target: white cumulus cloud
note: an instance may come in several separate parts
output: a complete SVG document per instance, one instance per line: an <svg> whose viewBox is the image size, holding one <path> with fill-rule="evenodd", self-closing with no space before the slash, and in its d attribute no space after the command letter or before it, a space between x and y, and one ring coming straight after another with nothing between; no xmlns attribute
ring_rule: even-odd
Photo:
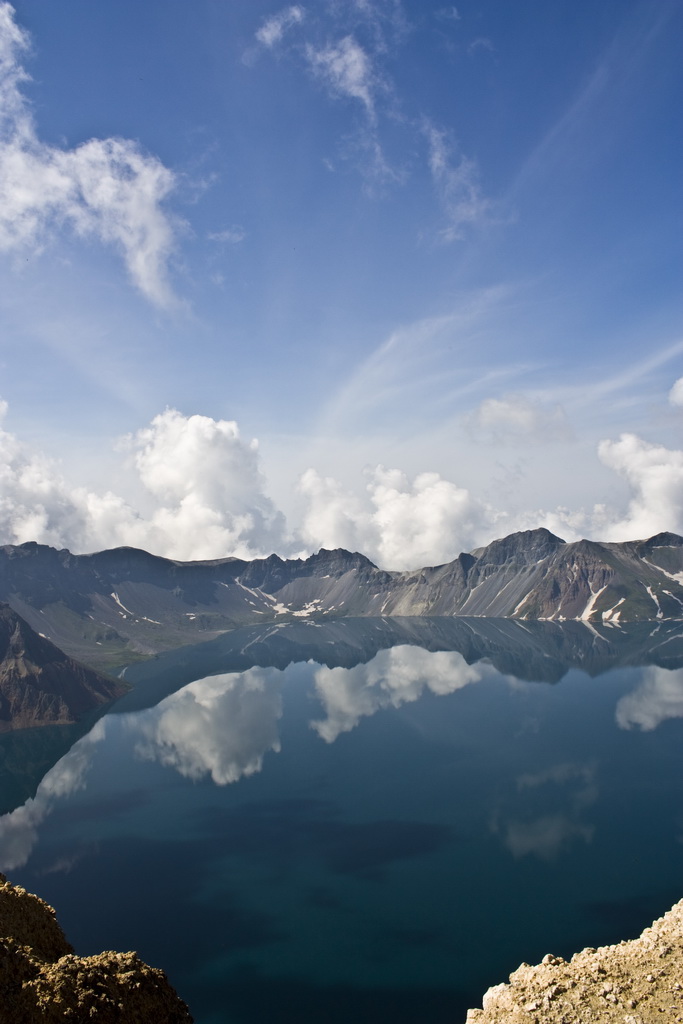
<svg viewBox="0 0 683 1024"><path fill-rule="evenodd" d="M368 488L375 509L374 518L379 534L378 551L383 564L409 565L417 566L427 564L435 555L437 562L447 561L470 547L480 523L484 508L466 490L442 478L436 473L423 473L418 475L411 485L406 475L396 470L388 471L378 467Z"/></svg>
<svg viewBox="0 0 683 1024"><path fill-rule="evenodd" d="M174 187L175 177L158 159L143 152L135 141L120 138L92 139L73 149L63 149L40 142L21 84L28 79L20 58L28 46L28 36L15 23L14 8L8 3L0 3L0 231L0 251L40 250L49 240L51 234L67 224L78 236L94 236L120 251L133 283L149 300L162 307L174 302L168 279L168 262L174 246L174 226L161 204Z"/></svg>
<svg viewBox="0 0 683 1024"><path fill-rule="evenodd" d="M284 557L336 546L362 552L385 569L404 570L439 564L514 531L544 526L569 541L585 537L597 540L628 540L644 538L665 530L683 533L683 452L652 445L632 435L600 443L599 453L605 465L625 477L632 491L628 506L617 511L599 503L589 508L521 509L512 513L482 501L468 489L431 471L411 477L400 470L378 466L365 472L364 485L354 490L310 467L298 480L302 503L299 523L289 524L268 493L257 442L242 437L236 422L167 409L118 445L125 455L117 491L95 489L67 479L59 463L30 447L2 425L8 406L0 401L0 543L15 544L34 541L83 553L127 544L182 561L233 556L250 559L276 553Z"/></svg>
<svg viewBox="0 0 683 1024"><path fill-rule="evenodd" d="M5 543L39 542L83 552L121 545L139 546L158 554L181 559L197 559L235 555L249 558L287 548L284 518L265 493L256 443L242 440L236 423L197 415L188 417L169 408L141 430L126 439L137 477L152 498L152 510L144 516L125 498L110 491L101 493L68 483L57 464L30 449L9 432L0 428L0 536Z"/></svg>
<svg viewBox="0 0 683 1024"><path fill-rule="evenodd" d="M310 544L330 548L342 547L348 550L361 550L366 554L372 534L371 514L361 498L346 490L334 478L321 476L315 469L308 469L300 478L299 487L307 502L307 507L304 520L304 536Z"/></svg>
<svg viewBox="0 0 683 1024"><path fill-rule="evenodd" d="M634 434L624 433L617 441L603 440L598 447L599 457L606 466L614 470L627 480L633 493L626 516L608 525L604 539L618 541L648 537L664 530L683 533L683 451L646 442Z"/></svg>
<svg viewBox="0 0 683 1024"><path fill-rule="evenodd" d="M473 545L479 539L482 520L486 518L486 510L468 491L442 478L436 473L421 473L411 482L404 473L379 466L370 473L364 500L346 491L334 479L321 477L315 470L308 470L301 479L300 486L309 503L303 526L303 538L313 546L335 547L340 546L361 550L380 565L397 569L408 569L448 561Z"/></svg>
<svg viewBox="0 0 683 1024"><path fill-rule="evenodd" d="M670 391L669 398L670 403L675 406L683 406L683 377L676 380Z"/></svg>

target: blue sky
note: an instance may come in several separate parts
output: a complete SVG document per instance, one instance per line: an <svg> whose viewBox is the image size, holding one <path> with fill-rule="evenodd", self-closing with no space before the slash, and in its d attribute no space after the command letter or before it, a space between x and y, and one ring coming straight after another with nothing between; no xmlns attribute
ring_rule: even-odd
<svg viewBox="0 0 683 1024"><path fill-rule="evenodd" d="M0 193L0 395L7 406L0 444L0 540L37 540L84 551L128 542L179 558L302 552L342 544L393 568L438 562L514 529L546 525L562 536L620 540L683 528L682 375L681 130L683 11L677 0L605 0L599 4L342 0L284 5L256 0L145 0L0 3Z"/></svg>

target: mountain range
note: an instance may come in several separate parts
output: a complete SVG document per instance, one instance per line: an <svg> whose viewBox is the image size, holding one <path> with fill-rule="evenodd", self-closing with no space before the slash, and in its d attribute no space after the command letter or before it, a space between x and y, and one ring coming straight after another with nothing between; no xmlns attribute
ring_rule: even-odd
<svg viewBox="0 0 683 1024"><path fill-rule="evenodd" d="M284 560L276 555L252 560L231 558L185 563L126 547L80 556L33 542L0 548L0 597L36 630L74 658L109 671L167 650L216 638L226 631L255 624L347 617L460 616L562 621L577 620L614 629L627 622L683 619L683 537L665 532L646 540L624 543L566 542L544 529L518 532L441 565L399 572L380 569L361 553L324 549L305 559Z"/></svg>

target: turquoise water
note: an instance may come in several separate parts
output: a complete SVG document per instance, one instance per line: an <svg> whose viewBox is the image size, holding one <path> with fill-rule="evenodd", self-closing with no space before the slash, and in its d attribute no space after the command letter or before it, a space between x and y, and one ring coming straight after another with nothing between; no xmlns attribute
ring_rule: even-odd
<svg viewBox="0 0 683 1024"><path fill-rule="evenodd" d="M54 905L67 935L82 955L106 948L135 949L150 963L164 968L200 1024L312 1021L372 1021L385 1012L399 1024L452 1024L522 961L535 962L548 952L569 956L578 949L630 937L683 894L683 670L655 665L608 670L594 678L572 668L554 685L502 674L487 659L468 664L461 653L402 644L344 668L296 658L287 666L225 671L225 657L201 665L203 677L175 689L170 660L145 668L147 689L170 690L156 706L106 715L45 774L34 797L0 818L0 868Z"/></svg>

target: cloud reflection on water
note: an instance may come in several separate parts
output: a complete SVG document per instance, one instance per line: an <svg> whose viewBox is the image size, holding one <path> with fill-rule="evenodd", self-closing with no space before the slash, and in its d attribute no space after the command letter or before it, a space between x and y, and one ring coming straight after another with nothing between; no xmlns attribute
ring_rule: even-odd
<svg viewBox="0 0 683 1024"><path fill-rule="evenodd" d="M226 785L261 770L264 756L268 750L280 751L277 721L282 716L281 673L278 669L254 668L246 672L222 674L195 681L168 697L153 709L125 717L127 730L140 737L135 746L137 755L175 768L185 777L196 780L209 773L216 785Z"/></svg>
<svg viewBox="0 0 683 1024"><path fill-rule="evenodd" d="M581 820L581 813L598 800L599 792L596 780L597 762L564 762L552 765L535 773L524 773L516 778L517 795L507 803L512 815L494 814L490 824L492 833L501 836L503 844L516 859L529 855L548 861L555 859L568 844L578 840L591 843L596 827Z"/></svg>
<svg viewBox="0 0 683 1024"><path fill-rule="evenodd" d="M105 720L101 719L93 728L88 735L77 741L68 753L49 770L40 783L35 796L11 812L0 817L0 870L9 871L24 865L30 856L38 837L38 827L51 810L56 802L76 791L85 788L87 774L92 760L95 745L103 739L105 734Z"/></svg>
<svg viewBox="0 0 683 1024"><path fill-rule="evenodd" d="M587 843L591 841L595 830L593 826L586 825L561 814L544 816L530 821L512 821L507 824L504 839L504 844L515 858L532 854L544 860L553 860L568 842L579 839Z"/></svg>
<svg viewBox="0 0 683 1024"><path fill-rule="evenodd" d="M620 728L628 730L637 725L644 731L651 731L667 719L683 717L683 669L670 670L658 667L650 667L643 670L643 680L635 690L618 701L616 709L616 721Z"/></svg>
<svg viewBox="0 0 683 1024"><path fill-rule="evenodd" d="M0 870L10 870L26 863L37 840L39 826L60 799L84 788L95 745L114 729L132 755L175 769L182 776L195 782L207 776L220 787L261 771L266 753L280 751L279 723L283 713L283 682L289 673L298 686L305 683L322 705L322 713L308 724L327 745L378 711L417 701L426 691L441 697L488 678L503 679L512 692L533 686L501 674L483 659L470 666L459 651L432 651L406 644L379 651L369 662L346 668L298 662L285 669L255 667L243 672L212 675L189 683L150 709L102 718L43 778L33 799L0 818ZM518 775L502 811L493 811L489 827L515 858L531 855L552 860L568 843L591 842L595 826L583 820L585 812L598 798L596 763L565 761ZM666 718L683 717L683 670L671 671L657 667L644 669L642 685L616 703L616 720L620 728L651 730Z"/></svg>
<svg viewBox="0 0 683 1024"><path fill-rule="evenodd" d="M379 652L370 662L349 669L321 667L316 670L314 677L316 692L324 707L326 719L311 722L312 728L328 743L333 743L341 733L354 729L362 717L371 716L381 709L390 707L397 708L405 703L416 701L426 688L436 695L446 695L472 683L479 682L490 668L487 664L468 665L460 652L430 652L418 647L403 645Z"/></svg>
<svg viewBox="0 0 683 1024"><path fill-rule="evenodd" d="M94 748L114 724L132 739L136 756L176 769L182 776L196 781L208 774L216 785L224 786L261 770L266 752L280 750L278 723L283 713L282 686L283 673L279 669L255 667L245 672L216 675L193 681L152 708L141 712L103 718L44 776L33 799L0 818L0 868L7 871L25 865L38 839L38 828L58 800L84 787ZM378 710L418 700L425 688L441 696L478 681L493 670L485 663L470 667L458 652L430 652L408 644L379 652L370 662L347 669L311 665L316 694L321 699L326 717L310 724L328 744Z"/></svg>

